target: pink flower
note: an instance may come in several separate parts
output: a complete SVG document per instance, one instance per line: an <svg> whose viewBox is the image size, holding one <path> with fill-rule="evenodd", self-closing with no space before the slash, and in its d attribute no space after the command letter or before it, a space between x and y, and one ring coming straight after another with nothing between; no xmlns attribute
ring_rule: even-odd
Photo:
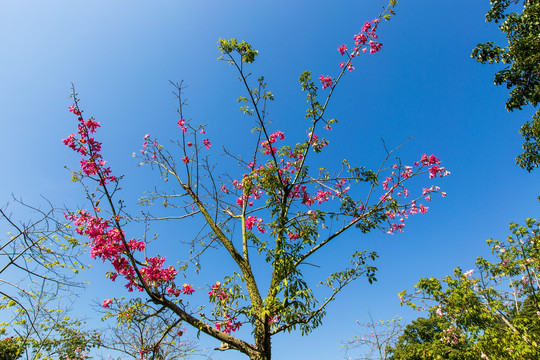
<svg viewBox="0 0 540 360"><path fill-rule="evenodd" d="M181 119L177 121L178 126L181 128L182 132L186 133L185 132L187 131L187 127L185 125L185 119Z"/></svg>
<svg viewBox="0 0 540 360"><path fill-rule="evenodd" d="M146 134L144 137L144 140L148 140L150 136L150 134Z"/></svg>
<svg viewBox="0 0 540 360"><path fill-rule="evenodd" d="M109 308L110 305L113 301L113 299L108 299L104 300L104 301L102 305L105 308Z"/></svg>
<svg viewBox="0 0 540 360"><path fill-rule="evenodd" d="M257 220L257 218L253 216L249 216L246 220L245 223L247 231L248 230L252 230L252 229L255 224Z"/></svg>
<svg viewBox="0 0 540 360"><path fill-rule="evenodd" d="M186 157L182 158L182 161L186 164L188 164L190 161L188 157L189 156L184 156Z"/></svg>
<svg viewBox="0 0 540 360"><path fill-rule="evenodd" d="M284 140L285 138L284 134L283 132L278 130L270 135L270 139L271 143L275 142L279 137L279 140Z"/></svg>
<svg viewBox="0 0 540 360"><path fill-rule="evenodd" d="M206 149L209 149L211 147L211 143L210 143L209 139L204 139L203 142L204 146L205 144Z"/></svg>
<svg viewBox="0 0 540 360"><path fill-rule="evenodd" d="M193 288L190 284L185 284L187 283L183 284L182 290L183 294L189 295L193 294L195 290Z"/></svg>
<svg viewBox="0 0 540 360"><path fill-rule="evenodd" d="M299 238L300 238L300 234L298 233L291 233L287 234L289 235L289 240L295 240Z"/></svg>
<svg viewBox="0 0 540 360"><path fill-rule="evenodd" d="M188 142L187 145L189 147L191 147L193 145L192 142Z"/></svg>
<svg viewBox="0 0 540 360"><path fill-rule="evenodd" d="M380 51L381 47L382 47L382 43L378 43L372 40L369 43L370 50L370 54L374 54L379 51Z"/></svg>
<svg viewBox="0 0 540 360"><path fill-rule="evenodd" d="M262 224L263 220L261 218L257 218L253 216L249 216L245 221L246 229L250 231L252 230L254 226L256 226L258 231L263 234L268 232L267 231Z"/></svg>
<svg viewBox="0 0 540 360"><path fill-rule="evenodd" d="M244 201L243 197L238 197L236 201L237 205L242 206L243 206L244 202Z"/></svg>
<svg viewBox="0 0 540 360"><path fill-rule="evenodd" d="M338 51L339 51L341 55L344 55L347 50L347 46L346 45L342 45L338 47Z"/></svg>
<svg viewBox="0 0 540 360"><path fill-rule="evenodd" d="M360 33L361 34L354 35L353 38L355 41L355 45L359 47L360 46L364 45L367 41L367 37L364 34Z"/></svg>
<svg viewBox="0 0 540 360"><path fill-rule="evenodd" d="M367 21L364 25L361 30L363 32L368 32L371 27L371 22Z"/></svg>
<svg viewBox="0 0 540 360"><path fill-rule="evenodd" d="M268 318L268 324L274 324L278 323L280 319L280 315L273 315Z"/></svg>
<svg viewBox="0 0 540 360"><path fill-rule="evenodd" d="M75 104L71 105L73 106L68 107L69 111L73 113L75 115L80 116L81 114L77 109Z"/></svg>
<svg viewBox="0 0 540 360"><path fill-rule="evenodd" d="M331 77L329 76L325 76L321 75L319 78L322 84L322 88L325 89L329 87L332 87L333 83L333 81Z"/></svg>

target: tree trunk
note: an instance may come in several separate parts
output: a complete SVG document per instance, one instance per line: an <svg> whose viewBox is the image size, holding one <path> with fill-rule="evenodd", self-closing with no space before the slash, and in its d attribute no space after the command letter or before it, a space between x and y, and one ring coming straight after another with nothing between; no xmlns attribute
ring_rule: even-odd
<svg viewBox="0 0 540 360"><path fill-rule="evenodd" d="M271 360L271 343L270 328L267 320L267 316L264 316L261 324L256 325L255 330L255 343L256 347L259 352L250 355L250 360Z"/></svg>

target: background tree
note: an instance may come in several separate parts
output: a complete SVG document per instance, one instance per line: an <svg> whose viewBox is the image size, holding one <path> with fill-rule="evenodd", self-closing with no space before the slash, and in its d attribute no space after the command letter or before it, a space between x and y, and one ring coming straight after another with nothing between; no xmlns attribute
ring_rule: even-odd
<svg viewBox="0 0 540 360"><path fill-rule="evenodd" d="M140 299L133 299L129 300L119 299L108 304L102 321L113 320L113 324L102 333L100 346L105 349L114 350L121 353L118 359L132 358L137 360L144 358L151 360L174 360L197 356L206 358L209 353L200 349L197 343L187 337L185 328L169 309L163 308L159 309Z"/></svg>
<svg viewBox="0 0 540 360"><path fill-rule="evenodd" d="M417 290L413 295L399 294L404 302L418 310L429 310L432 321L436 321L438 328L433 328L434 336L422 345L432 353L444 356L445 351L440 351L440 338L449 333L453 334L449 339L465 346L467 350L461 353L486 359L538 358L539 352L540 334L538 330L540 325L539 285L540 263L540 223L533 219L527 219L524 227L513 223L509 226L513 234L504 241L488 240L496 259L493 262L481 257L477 258L477 270L462 272L460 268L455 268L454 277L447 276L441 280L433 278L421 279L416 286ZM407 342L401 347L406 350L415 348ZM420 304L413 300L420 299Z"/></svg>
<svg viewBox="0 0 540 360"><path fill-rule="evenodd" d="M98 344L98 337L96 333L85 331L82 321L69 317L70 303L61 300L83 285L73 277L81 270L86 268L79 260L83 247L73 236L68 221L58 221L57 210L51 204L46 211L30 206L16 200L13 204L0 209L0 222L2 229L9 231L0 244L0 282L3 284L0 291L0 310L5 321L0 324L0 333L10 335L2 343L5 353L12 357L15 351L26 359L49 359L60 356L72 358L84 354L86 350ZM24 222L18 222L10 212L28 215L32 220Z"/></svg>
<svg viewBox="0 0 540 360"><path fill-rule="evenodd" d="M390 351L394 346L399 336L402 332L404 327L400 318L395 318L391 320L387 321L382 320L378 321L374 321L370 313L369 316L370 320L365 323L356 322L362 329L362 334L356 336L352 339L348 340L343 346L346 352L345 359L363 359L367 360L376 359L384 360L389 359L391 355ZM358 356L354 355L348 355L352 352L356 353L359 351L362 353Z"/></svg>
<svg viewBox="0 0 540 360"><path fill-rule="evenodd" d="M353 60L361 54L378 52L381 48L376 31L382 18L390 18L395 0L380 17L365 23L351 48L341 44L337 50L345 57L337 76L320 75L319 80L325 93L320 101L318 88L307 70L299 78L308 103L306 137L293 146L277 147L277 143L285 140L285 133L271 129L266 106L274 98L261 76L252 84L247 68L259 54L250 44L234 40L219 40L220 57L236 69L247 94L238 99L245 114L254 119L254 138L247 156L231 156L243 171L237 176L229 169L222 177L208 155L212 144L203 125L197 125L186 116L182 85L177 85L179 138L170 149L156 139L146 134L139 156L143 165L149 165L158 170L166 190L156 189L140 201L145 205L159 203L173 214L143 212L141 219L127 214L124 203L117 200L120 181L106 165L101 152L103 145L94 138L100 124L92 118L85 119L76 94L70 110L78 119L78 131L64 140L65 144L82 156L81 169L73 172L74 179L83 183L92 206L90 211L80 210L67 216L76 223L78 233L90 237L91 256L111 263L114 269L107 275L112 279L125 278L127 290L144 292L157 310L174 312L175 318L163 331L168 331L182 322L189 325L221 342L221 349L235 349L254 359L271 359L271 337L282 332L298 329L305 335L321 324L327 306L346 285L363 276L374 282L376 268L370 263L378 255L365 251L354 251L349 266L313 281L314 273L309 267L316 254L347 230L356 228L365 233L378 229L391 233L402 231L408 216L428 211L424 203L441 190L435 185L422 189L414 197L405 185L420 175L433 179L449 174L434 155L423 155L409 166L404 163L390 150L377 171L352 166L344 159L337 170L328 170L314 158L330 143L324 136L337 122L326 117L326 111L335 88L346 72L354 70ZM174 248L168 243L166 247L169 257L187 255L177 266L165 265L166 258L158 254L157 241L147 231L149 223L165 220L184 221L202 225L186 248ZM205 284L196 284L202 258L214 245L220 252L225 276L207 287L208 297L206 304L194 305L190 300ZM249 327L253 342L233 334L241 328ZM137 222L142 222L145 230L141 237L129 236ZM184 275L190 283L180 284L176 277ZM319 283L324 290L315 292L314 283ZM102 305L107 306L114 299L106 299Z"/></svg>
<svg viewBox="0 0 540 360"><path fill-rule="evenodd" d="M387 351L391 354L388 359L399 360L403 360L407 359L414 360L445 359L460 360L471 359L479 359L470 343L468 338L444 319L437 316L431 316L427 318L420 317L413 321L405 327L403 331L392 348Z"/></svg>
<svg viewBox="0 0 540 360"><path fill-rule="evenodd" d="M505 85L510 91L509 98L506 103L506 108L509 112L531 104L535 109L540 101L540 2L533 0L491 0L491 8L486 15L486 21L500 23L499 27L508 39L508 46L502 47L491 42L479 44L472 52L472 57L482 63L501 63L506 65L504 69L497 72L495 76L495 85ZM523 147L524 152L516 158L516 162L520 167L530 171L540 165L540 109L533 116L531 121L525 122L520 131L525 140ZM522 13L512 11L517 10L513 5L523 3Z"/></svg>

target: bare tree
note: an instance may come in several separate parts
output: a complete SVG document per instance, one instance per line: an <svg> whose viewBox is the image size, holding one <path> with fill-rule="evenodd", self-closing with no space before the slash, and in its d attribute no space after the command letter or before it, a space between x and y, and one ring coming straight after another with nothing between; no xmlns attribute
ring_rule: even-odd
<svg viewBox="0 0 540 360"><path fill-rule="evenodd" d="M348 360L386 360L391 358L391 348L395 345L405 326L401 322L401 318L397 317L391 320L387 321L382 320L378 321L374 321L370 312L369 315L369 321L365 322L356 322L361 328L361 334L345 342L342 346L346 353L345 358ZM359 355L350 355L351 352L355 354L359 352Z"/></svg>
<svg viewBox="0 0 540 360"><path fill-rule="evenodd" d="M10 334L10 340L19 348L19 356L28 359L40 358L47 359L53 356L75 356L75 350L90 347L97 344L98 339L97 334L88 333L82 330L83 322L69 317L68 310L71 304L66 297L75 290L82 288L82 284L74 279L75 275L86 266L79 259L84 249L73 234L68 221L63 218L63 213L47 202L46 210L26 204L15 198L13 203L5 205L0 211L0 225L8 234L0 239L0 282L4 285L0 287L0 305L4 316L10 320L2 325L0 332ZM19 217L28 217L33 220L23 221L17 220L13 213L17 213Z"/></svg>

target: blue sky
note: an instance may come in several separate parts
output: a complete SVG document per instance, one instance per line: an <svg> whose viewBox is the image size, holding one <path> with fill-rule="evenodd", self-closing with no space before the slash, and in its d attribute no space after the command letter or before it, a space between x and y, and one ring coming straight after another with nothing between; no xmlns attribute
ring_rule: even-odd
<svg viewBox="0 0 540 360"><path fill-rule="evenodd" d="M337 75L341 59L336 46L350 43L365 21L375 18L385 4L383 0L330 1L91 1L34 1L0 2L0 130L4 137L0 145L0 160L4 170L0 182L0 202L5 203L13 194L29 202L40 202L40 194L59 205L83 206L82 190L71 182L66 166L77 167L77 158L60 142L76 127L67 110L71 83L75 85L87 115L95 116L102 125L100 135L104 145L104 155L115 172L125 174L125 195L133 205L142 191L151 188L155 179L130 156L140 148L144 133L166 140L176 129L175 101L167 81L185 81L189 115L194 122L205 123L217 157L222 146L240 154L253 124L239 112L236 98L243 94L232 67L218 60L217 39L233 37L250 42L260 53L251 70L257 75L264 75L276 100L269 109L275 128L284 131L291 143L305 132L305 101L297 79L304 70L311 70L316 78L321 74ZM399 306L398 291L411 288L420 277L448 275L455 266L471 268L477 256L489 254L485 239L506 237L509 221L519 222L538 213L538 175L517 168L514 160L521 150L520 124L532 116L532 109L508 114L504 108L508 90L492 85L496 66L480 65L470 58L471 51L479 41L504 41L495 25L483 21L490 2L458 0L432 2L404 0L396 7L397 16L379 28L380 41L384 44L380 54L359 57L354 72L346 74L327 111L340 122L333 132L325 161L348 159L352 162L374 168L384 156L381 138L391 147L413 138L399 153L410 162L425 153L435 153L453 174L438 183L449 196L432 202L429 214L410 219L403 235L349 233L318 260L320 265L331 267L350 246L380 252L378 282L370 286L362 280L348 287L330 307L324 325L309 336L287 335L274 339L274 358L339 359L339 342L356 335L355 320L363 318L369 310L375 318L389 319L397 315L412 320L417 314ZM103 277L104 266L98 265L86 275L92 284L77 306L86 309L85 302L106 298L118 290ZM233 359L237 354L217 353L215 359ZM205 270L211 274L220 272L218 266L208 266ZM203 346L214 347L218 345L202 337Z"/></svg>

